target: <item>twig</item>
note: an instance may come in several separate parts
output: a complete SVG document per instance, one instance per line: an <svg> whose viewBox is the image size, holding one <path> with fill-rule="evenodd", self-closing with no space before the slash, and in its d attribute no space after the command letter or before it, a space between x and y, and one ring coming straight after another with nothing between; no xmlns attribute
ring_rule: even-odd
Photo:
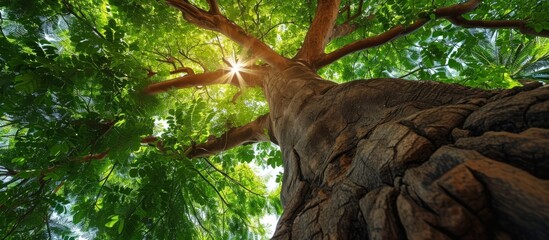
<svg viewBox="0 0 549 240"><path fill-rule="evenodd" d="M62 1L66 8L69 13L70 13L85 24L86 26L90 27L95 34L104 40L108 41L104 35L98 31L96 27L89 23L87 19L85 19L85 15L78 9L78 10L82 16L79 16L74 10L72 5L66 0L62 0Z"/></svg>
<svg viewBox="0 0 549 240"><path fill-rule="evenodd" d="M250 193L251 193L257 196L263 197L263 195L256 193L249 189L241 183L230 176L226 173L219 169L212 163L206 158L200 158L202 159L209 165L224 176L238 185Z"/></svg>
<svg viewBox="0 0 549 240"><path fill-rule="evenodd" d="M97 202L101 193L102 190L107 181L111 175L115 167L118 163L114 163L109 172L105 178L100 180L100 181L104 181L103 182L95 197L95 200L93 205L94 209L97 205Z"/></svg>
<svg viewBox="0 0 549 240"><path fill-rule="evenodd" d="M229 204L228 203L217 189L211 182L207 180L205 176L198 170L196 169L192 169L195 170L204 181L206 181L206 183L212 187L212 188L217 194L225 205L229 206Z"/></svg>

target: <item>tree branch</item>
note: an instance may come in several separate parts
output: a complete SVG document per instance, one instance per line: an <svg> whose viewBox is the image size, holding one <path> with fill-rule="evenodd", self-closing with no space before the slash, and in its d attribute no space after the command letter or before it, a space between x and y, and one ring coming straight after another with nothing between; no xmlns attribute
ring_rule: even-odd
<svg viewBox="0 0 549 240"><path fill-rule="evenodd" d="M333 31L339 10L340 0L318 0L315 16L307 33L301 48L294 58L295 59L303 60L308 63L313 62L324 54L324 50Z"/></svg>
<svg viewBox="0 0 549 240"><path fill-rule="evenodd" d="M231 72L229 69L220 69L212 72L208 72L200 74L189 74L184 76L161 82L148 85L143 91L147 94L154 94L167 91L173 88L177 88L177 89L219 84L231 84L240 87L246 86L251 87L262 86L263 75L267 68L266 66L253 66L249 67L245 67L240 71L236 73Z"/></svg>
<svg viewBox="0 0 549 240"><path fill-rule="evenodd" d="M359 24L351 22L359 17L362 13L363 8L364 4L364 0L360 0L358 8L354 14L352 14L351 9L351 4L349 3L343 8L339 12L339 14L346 13L346 20L341 24L335 26L328 40L328 43L335 39L346 36L354 32L359 26ZM366 16L366 20L371 20L376 15L371 15L367 17Z"/></svg>
<svg viewBox="0 0 549 240"><path fill-rule="evenodd" d="M100 32L99 31L93 24L88 22L88 20L84 14L78 8L77 10L80 14L80 15L75 11L73 5L68 2L67 0L63 0L62 2L64 5L66 10L75 17L92 30L94 33L96 35L104 40L107 40L105 36Z"/></svg>
<svg viewBox="0 0 549 240"><path fill-rule="evenodd" d="M478 7L481 2L481 0L468 0L466 2L449 6L447 7L442 7L435 9L433 13L438 17L443 17L456 16L464 14L469 12L472 11Z"/></svg>
<svg viewBox="0 0 549 240"><path fill-rule="evenodd" d="M351 10L350 5L348 5L349 7L347 13L347 18L345 22L345 23L349 23L353 20L355 19L362 14L363 7L364 3L364 0L360 0L358 8L355 14L351 15Z"/></svg>
<svg viewBox="0 0 549 240"><path fill-rule="evenodd" d="M269 114L266 114L243 126L231 129L219 137L198 145L192 146L185 152L185 155L190 158L199 157L204 157L216 154L223 151L242 145L250 143L269 141L274 140L270 133L271 133L270 126Z"/></svg>
<svg viewBox="0 0 549 240"><path fill-rule="evenodd" d="M86 156L82 157L79 159L78 159L74 161L81 162L88 162L94 160L103 160L108 154L110 150L108 147L107 150L103 152L94 154L90 154Z"/></svg>
<svg viewBox="0 0 549 240"><path fill-rule="evenodd" d="M210 9L209 8L209 13L216 14L221 14L217 0L208 0L208 2Z"/></svg>
<svg viewBox="0 0 549 240"><path fill-rule="evenodd" d="M335 39L346 36L354 32L359 26L358 24L354 24L349 22L350 23L345 23L335 26L328 40L328 42L330 42Z"/></svg>
<svg viewBox="0 0 549 240"><path fill-rule="evenodd" d="M533 29L527 26L527 21L523 20L468 20L461 16L456 16L454 17L447 17L448 20L455 25L460 26L466 28L492 28L515 29L519 31L524 34L545 37L549 37L549 30L544 30L537 32Z"/></svg>
<svg viewBox="0 0 549 240"><path fill-rule="evenodd" d="M213 190L215 191L222 201L226 206L230 206L228 202L227 202L223 196L215 186L208 180L207 179L199 170L195 169L194 169L205 182L212 187Z"/></svg>
<svg viewBox="0 0 549 240"><path fill-rule="evenodd" d="M95 199L94 202L93 207L92 209L96 207L99 199L100 194L106 183L113 172L118 163L114 163L111 168L109 172L106 177L102 180L103 182L100 187L94 199Z"/></svg>
<svg viewBox="0 0 549 240"><path fill-rule="evenodd" d="M346 36L352 33L359 28L360 24L352 21L361 15L363 7L363 0L361 0L357 11L354 15L350 16L350 9L346 12L348 12L348 16L344 23L335 26L329 39L328 38L328 43L335 39ZM364 21L369 21L375 18L375 13L364 18Z"/></svg>
<svg viewBox="0 0 549 240"><path fill-rule="evenodd" d="M478 21L467 20L461 16L477 8L482 0L468 0L467 2L446 7L437 8L433 12L435 19L442 18L446 18L456 25L468 28L472 27L493 28L510 28L517 29L525 34L541 36L549 36L549 31L545 30L538 33L526 26L526 21L522 20L494 20L486 21L482 20ZM354 52L378 46L411 33L418 29L427 23L430 19L426 17L420 17L412 24L407 26L399 25L392 28L378 35L362 39L346 45L328 54L324 55L315 62L310 65L316 68L320 68L329 64L349 54Z"/></svg>
<svg viewBox="0 0 549 240"><path fill-rule="evenodd" d="M204 158L203 160L215 170L236 184L240 187L244 189L248 192L257 196L263 197L264 196L251 190L241 183L217 167L211 162L208 159Z"/></svg>
<svg viewBox="0 0 549 240"><path fill-rule="evenodd" d="M106 158L111 148L107 148L107 150L103 152L99 153L95 153L95 154L91 153L87 156L77 157L69 160L67 163L85 163L97 160L97 161L102 160ZM62 167L66 165L62 164L59 164L61 165L55 165L43 170L31 170L34 171L40 171L40 179L44 178L46 174L53 172ZM8 173L19 173L22 171L18 171L12 170L13 171Z"/></svg>
<svg viewBox="0 0 549 240"><path fill-rule="evenodd" d="M194 70L192 68L186 67L181 67L169 72L171 74L183 73L183 72L187 74L188 75L192 75L194 74ZM144 69L148 71L147 76L150 77L151 77L157 74L157 72L156 72L151 69Z"/></svg>
<svg viewBox="0 0 549 240"><path fill-rule="evenodd" d="M421 18L412 24L407 26L399 25L392 28L385 32L378 35L366 38L346 45L342 47L337 50L325 55L312 65L316 68L320 68L329 64L353 52L361 50L378 46L386 43L394 39L411 33L419 28L428 22L428 19L424 18Z"/></svg>
<svg viewBox="0 0 549 240"><path fill-rule="evenodd" d="M142 138L140 142L146 144L151 144L156 142L156 147L160 152L165 154L166 152L163 141L160 140L156 137L151 135L143 138Z"/></svg>
<svg viewBox="0 0 549 240"><path fill-rule="evenodd" d="M254 54L275 68L282 68L288 64L289 64L289 60L277 53L264 43L256 38L250 35L243 29L219 13L219 9L215 0L208 0L210 7L210 11L207 12L199 8L184 0L167 0L167 3L182 12L185 19L190 23L202 28L212 30L221 33L245 48L250 50Z"/></svg>
<svg viewBox="0 0 549 240"><path fill-rule="evenodd" d="M188 52L184 52L184 51L180 49L179 48L178 53L184 57L188 60L197 64L202 68L205 73L208 69L203 63L195 59L190 57Z"/></svg>

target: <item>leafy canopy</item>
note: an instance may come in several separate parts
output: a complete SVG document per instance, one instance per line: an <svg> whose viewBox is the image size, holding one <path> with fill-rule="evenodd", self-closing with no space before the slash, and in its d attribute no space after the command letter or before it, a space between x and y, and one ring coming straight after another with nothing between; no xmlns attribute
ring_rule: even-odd
<svg viewBox="0 0 549 240"><path fill-rule="evenodd" d="M77 237L76 229L98 239L121 238L141 239L264 238L267 231L259 220L267 214L281 214L277 191L268 191L264 182L248 163L254 162L260 168L281 166L280 152L269 144L247 145L210 158L188 159L182 153L190 146L220 135L232 127L242 125L267 112L268 107L260 90L220 86L200 87L168 92L157 97L144 96L141 91L146 85L193 71L204 72L226 67L224 59L232 61L253 58L249 52L217 33L200 29L183 21L181 14L161 1L127 0L36 0L32 1L4 0L0 2L0 180L0 228L4 238L39 238L62 236L68 240ZM549 80L549 45L546 40L523 35L511 30L497 31L458 28L443 20L437 20L409 35L378 47L351 54L319 70L323 77L340 82L363 78L400 77L411 79L430 79L485 88L505 88L519 85L522 80ZM314 16L316 5L311 1L285 1L239 0L218 2L224 15L282 55L290 58L296 54ZM358 39L376 35L395 25L406 24L438 7L458 3L454 1L439 0L401 1L343 1L337 23L350 22L358 28L352 33L330 42L328 52ZM493 0L469 14L478 19L529 19L528 24L538 31L549 30L546 14L549 10L548 1L523 1ZM207 1L191 1L197 6L208 9Z"/></svg>

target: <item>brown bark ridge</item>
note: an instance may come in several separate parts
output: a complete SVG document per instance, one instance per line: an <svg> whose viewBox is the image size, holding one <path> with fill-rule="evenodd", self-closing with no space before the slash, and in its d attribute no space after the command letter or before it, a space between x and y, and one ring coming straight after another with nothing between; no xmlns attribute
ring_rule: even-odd
<svg viewBox="0 0 549 240"><path fill-rule="evenodd" d="M282 71L272 71L263 82L270 108L271 131L283 152L284 174L281 198L285 209L272 239L549 239L549 176L549 88L532 85L505 91L491 92L440 83L394 79L360 80L339 85L323 80L303 65L296 64Z"/></svg>

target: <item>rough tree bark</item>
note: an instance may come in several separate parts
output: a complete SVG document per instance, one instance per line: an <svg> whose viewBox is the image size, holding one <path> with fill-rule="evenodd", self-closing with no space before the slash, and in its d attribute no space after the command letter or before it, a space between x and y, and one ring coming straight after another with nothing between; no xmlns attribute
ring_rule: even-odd
<svg viewBox="0 0 549 240"><path fill-rule="evenodd" d="M206 156L249 142L271 141L279 145L283 154L284 174L281 198L284 210L272 239L510 239L549 239L549 167L549 88L534 83L520 88L501 91L486 91L440 83L394 79L376 79L355 81L339 85L322 79L314 71L352 52L381 45L424 26L431 19L420 16L411 26L396 26L375 36L356 41L330 53L324 53L325 46L331 40L353 31L341 32L335 24L340 0L321 1L301 49L293 59L284 58L223 16L216 1L209 0L210 11L203 10L186 1L168 0L170 4L182 12L186 20L197 26L219 32L246 47L270 66L247 66L255 71L239 76L224 76L227 71L219 70L214 72L191 75L149 86L145 92L152 93L164 91L172 87L180 88L221 83L242 84L261 87L265 93L271 112L242 127L232 129L218 138L190 147L186 153L189 157ZM548 31L534 32L521 20L465 20L462 15L475 9L482 1L470 0L463 3L432 10L436 18L444 18L457 25L467 27L514 28L526 34L549 36Z"/></svg>
<svg viewBox="0 0 549 240"><path fill-rule="evenodd" d="M549 88L532 85L523 88L499 92L488 92L440 83L407 81L396 79L378 79L352 82L340 85L321 80L303 66L295 65L281 72L271 74L265 84L271 110L272 129L283 153L284 171L282 199L285 208L273 239L466 239L505 238L549 239L549 182L543 179L549 178ZM296 92L280 91L281 85L290 85Z"/></svg>

